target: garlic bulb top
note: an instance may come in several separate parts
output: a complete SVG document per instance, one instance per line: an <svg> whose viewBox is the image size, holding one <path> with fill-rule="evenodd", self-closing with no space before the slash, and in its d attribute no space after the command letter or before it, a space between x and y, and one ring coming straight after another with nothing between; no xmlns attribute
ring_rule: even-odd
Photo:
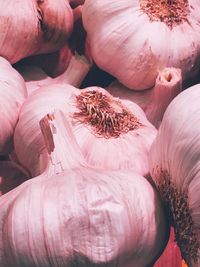
<svg viewBox="0 0 200 267"><path fill-rule="evenodd" d="M51 84L42 88L42 90L36 90L25 102L21 111L19 120L15 132L14 138L16 152L21 164L25 166L34 176L39 174L44 168L44 163L38 164L38 157L45 148L39 126L39 120L53 108L60 108L65 114L69 114L73 124L73 131L84 155L87 161L92 165L101 168L116 169L133 169L137 172L143 175L148 174L149 170L148 154L151 145L156 135L157 131L148 121L142 109L137 105L128 101L120 101L114 98L102 88L96 87L91 87L81 90L75 88L66 84Z"/></svg>
<svg viewBox="0 0 200 267"><path fill-rule="evenodd" d="M12 149L13 142L12 141L13 136L15 127L18 119L20 109L27 95L26 87L23 79L20 75L10 64L6 59L0 57L0 69L1 67L0 76L0 121L1 125L0 130L0 154L5 154L9 153Z"/></svg>
<svg viewBox="0 0 200 267"><path fill-rule="evenodd" d="M172 219L172 223L175 229L175 236L181 250L182 256L190 267L195 267L200 266L200 182L200 126L199 122L200 116L200 85L198 84L184 91L175 98L168 107L165 113L155 141L152 146L150 156L151 174L159 189L162 197L169 209Z"/></svg>
<svg viewBox="0 0 200 267"><path fill-rule="evenodd" d="M156 191L145 178L131 171L111 171L95 169L88 166L81 155L77 144L70 128L70 124L66 120L66 116L57 112L46 116L40 123L49 155L48 166L44 173L24 183L0 198L0 265L4 267L47 267L52 266L56 267L73 266L87 267L91 266L128 267L146 267L155 260L162 250L166 241L166 232L165 219L159 197ZM54 173L49 172L53 167Z"/></svg>
<svg viewBox="0 0 200 267"><path fill-rule="evenodd" d="M31 0L25 1L18 1L12 0L9 2L2 0L0 2L1 7L0 14L0 22L1 26L0 31L0 55L6 58L12 63L14 63L25 57L35 54L47 53L59 49L67 40L73 28L73 14L70 6L67 0L39 0L35 1Z"/></svg>
<svg viewBox="0 0 200 267"><path fill-rule="evenodd" d="M117 78L123 84L131 89L146 89L154 86L158 71L166 67L172 67L181 68L183 75L183 80L195 74L200 65L199 59L200 55L200 27L199 20L200 8L199 1L193 0L162 1L144 0L86 0L83 9L83 23L88 35L92 55L97 65Z"/></svg>

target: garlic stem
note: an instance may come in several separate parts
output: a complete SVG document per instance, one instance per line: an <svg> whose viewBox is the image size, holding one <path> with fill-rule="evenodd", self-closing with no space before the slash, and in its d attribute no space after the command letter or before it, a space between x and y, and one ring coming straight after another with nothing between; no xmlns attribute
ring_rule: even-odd
<svg viewBox="0 0 200 267"><path fill-rule="evenodd" d="M113 82L107 89L113 96L123 99L129 100L137 104L144 110L148 120L156 127L158 127L162 119L164 113L167 107L174 97L179 94L182 90L182 77L180 69L172 68L166 68L161 71L158 74L155 85L153 88L147 90L141 91L137 91L131 90L121 84L117 82Z"/></svg>
<svg viewBox="0 0 200 267"><path fill-rule="evenodd" d="M164 70L160 71L157 77L155 86L151 89L152 94L151 95L151 101L152 105L150 106L152 107L147 117L156 127L158 127L162 119L164 113L167 107L174 97L179 94L182 90L182 82L181 71L180 69L170 68L165 68Z"/></svg>
<svg viewBox="0 0 200 267"><path fill-rule="evenodd" d="M68 67L65 72L56 78L54 78L54 81L59 82L66 83L71 85L75 87L80 87L81 84L85 77L89 71L91 67L91 63L90 63L85 56L81 56L76 53L76 54L72 56Z"/></svg>
<svg viewBox="0 0 200 267"><path fill-rule="evenodd" d="M57 174L61 172L65 169L71 169L79 166L86 166L84 158L72 132L72 130L69 121L67 121L65 116L62 111L56 110L51 114L47 114L44 118L40 120L40 126L44 139L46 146L50 159L48 168L52 168L49 166L53 166L54 172Z"/></svg>

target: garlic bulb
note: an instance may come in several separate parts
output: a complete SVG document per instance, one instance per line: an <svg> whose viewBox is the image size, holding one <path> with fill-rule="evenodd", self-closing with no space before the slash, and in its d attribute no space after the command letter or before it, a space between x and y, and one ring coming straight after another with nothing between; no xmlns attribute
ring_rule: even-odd
<svg viewBox="0 0 200 267"><path fill-rule="evenodd" d="M73 28L73 15L72 10L67 0L35 0L37 1L30 0L24 1L22 0L18 1L12 0L8 2L3 0L1 0L0 23L1 26L0 31L0 55L6 58L13 64L23 58L36 54L48 53L57 50L65 44Z"/></svg>
<svg viewBox="0 0 200 267"><path fill-rule="evenodd" d="M200 27L199 20L200 8L199 1L193 0L162 1L146 0L86 0L83 9L83 23L88 35L92 55L97 65L117 78L123 84L129 88L138 90L150 88L154 86L158 71L166 67L174 67L182 69L183 80L195 75L200 66Z"/></svg>
<svg viewBox="0 0 200 267"><path fill-rule="evenodd" d="M49 267L80 266L139 267L146 267L158 257L164 247L166 240L166 232L165 219L159 197L156 191L146 179L132 171L113 171L101 170L89 167L84 161L68 123L65 115L55 112L46 116L40 123L47 147L48 165L44 173L26 182L0 198L0 265L4 267Z"/></svg>
<svg viewBox="0 0 200 267"><path fill-rule="evenodd" d="M112 94L112 95L121 99L126 99L134 102L138 104L144 111L148 119L152 124L158 128L162 119L164 113L167 107L174 97L178 95L182 90L182 82L181 73L180 69L170 68L166 68L161 71L160 70L156 79L156 82L154 87L148 90L140 91L136 91L128 89L117 81L115 81L107 87L107 91Z"/></svg>
<svg viewBox="0 0 200 267"><path fill-rule="evenodd" d="M82 21L82 4L73 9L73 19L74 21L73 30L68 40L69 41L57 51L51 53L36 55L27 58L15 64L16 68L20 70L24 71L24 68L33 65L40 68L50 77L54 78L64 73L67 68L74 53L77 53L84 56L85 44L85 36L86 34L83 28Z"/></svg>
<svg viewBox="0 0 200 267"><path fill-rule="evenodd" d="M51 84L43 87L39 90L36 90L25 102L21 110L18 124L16 128L14 137L15 149L19 161L23 165L35 176L42 172L44 168L43 163L38 163L38 153L41 154L45 147L40 131L39 124L40 119L52 109L61 109L65 114L69 114L73 124L73 131L84 155L86 159L91 165L114 170L123 169L133 169L141 175L147 175L149 171L149 164L148 155L150 147L156 135L157 131L149 122L141 108L137 105L126 100L120 101L114 98L102 88L96 87L91 87L81 90L66 84Z"/></svg>
<svg viewBox="0 0 200 267"><path fill-rule="evenodd" d="M181 251L182 256L185 260L189 267L200 267L200 186L199 182L200 176L200 127L199 123L200 115L200 85L197 84L179 94L171 103L168 107L165 113L156 138L152 146L150 155L151 175L157 186L164 201L169 209L171 220L175 230L175 237Z"/></svg>
<svg viewBox="0 0 200 267"><path fill-rule="evenodd" d="M13 136L15 127L18 119L20 109L27 95L25 84L23 79L20 75L10 64L6 59L0 57L0 65L1 69L0 76L0 120L1 124L0 131L0 155L9 153L12 149L13 142L12 141Z"/></svg>
<svg viewBox="0 0 200 267"><path fill-rule="evenodd" d="M0 161L0 196L8 192L22 183L26 180L29 179L29 174L19 165L11 161Z"/></svg>

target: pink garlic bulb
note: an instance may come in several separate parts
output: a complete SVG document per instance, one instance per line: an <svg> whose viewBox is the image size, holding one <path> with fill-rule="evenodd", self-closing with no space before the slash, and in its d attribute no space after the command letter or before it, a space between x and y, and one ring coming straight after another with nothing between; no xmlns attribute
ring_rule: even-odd
<svg viewBox="0 0 200 267"><path fill-rule="evenodd" d="M33 179L29 180L0 198L0 266L7 267L47 267L52 266L57 267L72 266L89 267L107 266L112 267L146 267L153 263L162 251L166 243L167 231L163 209L157 192L145 178L131 171L111 171L93 168L87 165L74 138L70 125L64 114L56 111L52 114L48 114L40 123L47 149L45 150L48 160L48 164L44 173Z"/></svg>
<svg viewBox="0 0 200 267"><path fill-rule="evenodd" d="M177 243L181 251L181 255L189 267L200 267L200 126L199 122L200 116L200 83L185 90L175 97L166 110L155 140L152 145L150 152L150 165L151 175L156 184L162 198L169 212L171 223L174 227L175 237Z"/></svg>
<svg viewBox="0 0 200 267"><path fill-rule="evenodd" d="M121 99L126 99L138 104L144 111L148 119L154 126L158 128L162 119L164 113L167 107L173 99L175 97L182 91L182 83L181 70L173 68L166 68L161 71L160 70L156 79L156 82L154 87L150 89L142 91L137 91L131 90L127 88L117 81L115 81L107 87L107 91L112 94L112 95Z"/></svg>
<svg viewBox="0 0 200 267"><path fill-rule="evenodd" d="M86 34L83 28L82 21L82 4L73 9L73 17L74 21L73 30L67 43L58 50L52 53L36 55L27 58L21 61L15 65L18 70L22 69L22 71L26 68L33 65L40 68L49 76L54 78L64 73L67 68L74 53L82 55L87 53L84 53L85 47L85 36Z"/></svg>
<svg viewBox="0 0 200 267"><path fill-rule="evenodd" d="M18 186L25 181L29 179L29 174L19 165L18 164L11 161L0 161L0 196L8 192Z"/></svg>
<svg viewBox="0 0 200 267"><path fill-rule="evenodd" d="M70 115L74 134L88 163L94 166L115 170L124 169L132 169L142 175L147 175L149 171L149 162L148 155L150 147L156 135L157 131L151 123L146 118L145 114L138 105L126 100L120 101L110 95L107 91L102 88L96 87L91 87L81 90L66 84L49 84L34 92L25 102L21 111L19 120L16 128L14 137L15 141L15 150L20 163L30 171L33 176L37 175L43 171L45 166L44 162L38 162L38 158L45 148L44 142L40 132L39 123L40 119L52 109L61 109L66 115Z"/></svg>
<svg viewBox="0 0 200 267"><path fill-rule="evenodd" d="M1 24L0 33L1 38L0 43L0 55L8 59L11 63L15 63L21 59L32 55L52 52L57 50L65 44L73 28L73 14L68 0L35 0L37 1L30 0L22 1L24 0L17 1L13 0L8 2L3 0L1 0L0 23Z"/></svg>
<svg viewBox="0 0 200 267"><path fill-rule="evenodd" d="M83 7L83 23L89 39L92 56L96 64L101 68L114 76L123 84L128 88L141 90L150 88L154 86L158 71L166 67L172 67L181 68L184 80L196 74L200 66L200 27L199 20L200 8L199 1L193 0L160 1L148 0L86 0Z"/></svg>
<svg viewBox="0 0 200 267"><path fill-rule="evenodd" d="M4 154L8 154L12 149L13 143L12 141L15 127L18 119L20 109L27 95L26 87L23 79L20 75L10 64L6 59L0 57L0 66L1 70L0 75L0 120L1 125L0 130L0 155Z"/></svg>

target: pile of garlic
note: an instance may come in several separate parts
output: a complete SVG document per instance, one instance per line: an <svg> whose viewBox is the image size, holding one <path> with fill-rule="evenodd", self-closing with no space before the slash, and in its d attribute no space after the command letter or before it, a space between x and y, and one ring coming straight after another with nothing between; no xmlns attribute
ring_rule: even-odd
<svg viewBox="0 0 200 267"><path fill-rule="evenodd" d="M0 267L57 267L66 266L93 267L98 266L117 267L186 267L200 267L200 199L199 195L200 137L200 81L199 77L200 63L200 1L190 0L163 1L153 0L27 0L12 1L10 5L0 0L1 7L0 16L0 126Z"/></svg>

